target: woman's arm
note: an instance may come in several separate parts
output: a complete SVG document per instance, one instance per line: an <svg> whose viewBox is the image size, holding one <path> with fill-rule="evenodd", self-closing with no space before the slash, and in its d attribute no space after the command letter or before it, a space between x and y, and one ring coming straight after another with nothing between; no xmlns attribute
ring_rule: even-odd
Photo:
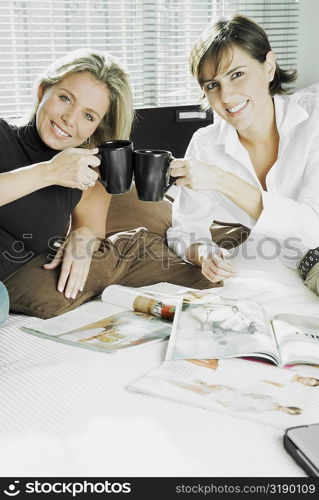
<svg viewBox="0 0 319 500"><path fill-rule="evenodd" d="M261 190L232 173L226 171L222 171L223 173L220 178L215 189L227 197L240 208L246 212L251 217L256 220L258 220L263 210L262 190Z"/></svg>
<svg viewBox="0 0 319 500"><path fill-rule="evenodd" d="M0 174L0 207L25 196L35 191L46 187L50 185L49 177L48 177L45 163L37 163L39 164L32 165L8 172Z"/></svg>
<svg viewBox="0 0 319 500"><path fill-rule="evenodd" d="M59 185L67 187L76 188L84 191L88 189L87 185L89 178L95 181L99 175L91 169L90 166L98 166L100 161L95 155L99 149L90 150L82 148L68 148L55 156L49 161L32 165L0 174L0 207L40 189L53 185Z"/></svg>
<svg viewBox="0 0 319 500"><path fill-rule="evenodd" d="M212 192L197 192L181 187L178 197L173 204L172 223L172 227L167 230L167 237L168 245L179 255L185 260L202 268L202 274L213 283L223 280L236 274L236 269L226 259L227 251L219 248L212 240L210 227L213 222L219 202L218 197Z"/></svg>
<svg viewBox="0 0 319 500"><path fill-rule="evenodd" d="M303 165L301 176L298 172L299 166L293 157L290 161L290 171L281 182L295 183L295 189L298 195L295 199L275 192L268 192L251 185L236 175L204 162L188 158L172 161L173 171L173 176L184 176L175 183L180 185L189 186L196 190L218 191L227 197L248 214L256 220L254 232L282 241L287 248L295 250L296 257L301 257L300 252L307 248L317 248L319 243L319 135L313 139L311 147L304 153L305 158L299 157Z"/></svg>
<svg viewBox="0 0 319 500"><path fill-rule="evenodd" d="M100 240L105 238L105 227L107 214L111 199L111 195L108 194L100 183L96 183L96 185L83 194L81 200L72 213L72 220L71 231L66 241L58 251L52 262L44 265L44 269L53 269L57 267L62 263L60 276L58 284L58 291L63 292L64 290L66 298L76 298L77 293L83 290L89 271L93 253L99 248Z"/></svg>
<svg viewBox="0 0 319 500"><path fill-rule="evenodd" d="M94 187L83 193L81 200L75 208L72 214L72 221L71 230L78 230L82 228L87 228L94 236L92 237L103 239L105 238L105 230L107 214L112 196L107 192L100 182L97 182Z"/></svg>
<svg viewBox="0 0 319 500"><path fill-rule="evenodd" d="M184 159L176 159L171 162L171 175L175 177L181 177L176 181L176 185L187 187L194 190L207 191L217 191L224 195L228 198L251 217L257 220L263 211L262 191L230 172L219 168L211 164L191 158Z"/></svg>

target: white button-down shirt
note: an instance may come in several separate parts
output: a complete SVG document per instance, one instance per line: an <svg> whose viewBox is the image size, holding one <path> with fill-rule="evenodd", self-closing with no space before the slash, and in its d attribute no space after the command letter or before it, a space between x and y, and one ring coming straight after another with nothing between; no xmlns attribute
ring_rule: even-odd
<svg viewBox="0 0 319 500"><path fill-rule="evenodd" d="M173 205L173 214L172 227L167 231L168 245L185 260L186 249L193 243L202 243L213 246L209 229L214 220L239 223L251 229L251 235L262 236L276 240L281 246L281 255L288 265L295 265L308 250L319 246L319 96L318 92L305 90L289 96L274 96L276 122L280 138L279 145L278 158L266 176L267 191L263 189L252 164L248 153L239 140L236 129L218 116L215 123L196 131L192 138L185 156L210 163L233 173L262 191L263 210L257 222L225 196L215 191L196 191L183 187L179 188L179 193Z"/></svg>

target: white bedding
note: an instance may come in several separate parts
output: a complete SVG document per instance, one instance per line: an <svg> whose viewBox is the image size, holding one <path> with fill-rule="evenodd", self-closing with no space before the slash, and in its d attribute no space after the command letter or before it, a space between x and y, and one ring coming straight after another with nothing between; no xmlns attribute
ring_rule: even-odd
<svg viewBox="0 0 319 500"><path fill-rule="evenodd" d="M0 448L0 476L243 476L306 476L285 451L282 445L282 432L265 425L126 391L125 385L160 364L164 357L167 342L143 346L113 355L72 347L31 336L19 330L18 326L33 319L20 315L10 315L9 321L0 329L0 385L1 389ZM277 261L257 259L248 260L238 256L236 260L240 274L224 287L222 294L246 296L264 304L268 313L289 312L319 315L319 299L303 285L297 273ZM319 422L319 402L318 397L305 416L305 423Z"/></svg>

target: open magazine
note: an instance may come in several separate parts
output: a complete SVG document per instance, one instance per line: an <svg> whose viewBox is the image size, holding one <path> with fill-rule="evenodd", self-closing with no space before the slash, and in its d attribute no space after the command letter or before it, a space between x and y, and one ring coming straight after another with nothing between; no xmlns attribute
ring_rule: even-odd
<svg viewBox="0 0 319 500"><path fill-rule="evenodd" d="M259 304L244 300L238 300L219 296L208 291L194 291L181 294L184 303L178 305L175 319L166 355L166 360L214 358L249 357L264 358L282 367L292 364L319 364L319 317L308 317L300 315L280 314L273 317L272 322L268 319L264 310Z"/></svg>
<svg viewBox="0 0 319 500"><path fill-rule="evenodd" d="M309 423L308 409L312 407L310 402L319 396L319 369L308 365L300 365L293 368L280 368L270 364L239 359L187 359L189 360L166 361L160 366L127 386L127 390L167 399L206 409L229 414L233 416L251 419L276 427L284 428L290 425L301 425L305 420Z"/></svg>
<svg viewBox="0 0 319 500"><path fill-rule="evenodd" d="M167 339L170 335L176 307L181 299L133 288L117 285L111 285L105 289L100 299L89 302L72 311L48 320L37 320L26 326L21 326L22 330L37 336L75 346L107 352L114 352L118 350L151 342L157 342Z"/></svg>

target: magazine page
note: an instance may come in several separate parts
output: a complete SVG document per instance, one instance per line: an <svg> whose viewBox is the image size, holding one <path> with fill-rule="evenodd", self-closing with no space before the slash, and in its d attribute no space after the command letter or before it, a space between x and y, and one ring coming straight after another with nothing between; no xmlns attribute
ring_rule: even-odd
<svg viewBox="0 0 319 500"><path fill-rule="evenodd" d="M74 310L70 311L59 316L44 320L42 319L35 319L32 323L27 325L28 329L44 333L51 336L58 336L97 320L101 320L106 317L112 314L124 311L124 308L108 304L101 301L101 299L96 299L83 304Z"/></svg>
<svg viewBox="0 0 319 500"><path fill-rule="evenodd" d="M288 364L301 363L319 364L319 317L312 317L300 315L284 314L279 314L274 317L272 322L274 331L276 336L282 364L284 366Z"/></svg>
<svg viewBox="0 0 319 500"><path fill-rule="evenodd" d="M307 385L299 381L297 377L310 378L304 367L298 367L298 372L291 369L283 369L266 363L236 359L212 360L190 360L166 361L158 368L128 385L127 390L164 398L209 410L227 413L237 418L244 418L253 419L266 424L283 428L304 423L306 410L313 399L319 395L319 386ZM315 372L319 378L319 368Z"/></svg>
<svg viewBox="0 0 319 500"><path fill-rule="evenodd" d="M241 356L262 356L278 364L278 354L277 347L270 322L267 317L263 308L258 304L242 300L229 299L204 291L191 291L183 295L183 304L181 313L176 317L169 343L165 360L196 358L223 358Z"/></svg>
<svg viewBox="0 0 319 500"><path fill-rule="evenodd" d="M161 341L167 339L171 332L176 306L181 300L166 297L166 302L161 301L161 297L146 293L140 294L137 288L131 310L98 300L91 301L74 310L57 317L46 320L36 320L27 326L22 326L21 329L31 334L71 345L107 352L113 352L121 349L143 344L147 342ZM126 291L125 287L121 287L124 295ZM132 291L127 294L131 297Z"/></svg>

